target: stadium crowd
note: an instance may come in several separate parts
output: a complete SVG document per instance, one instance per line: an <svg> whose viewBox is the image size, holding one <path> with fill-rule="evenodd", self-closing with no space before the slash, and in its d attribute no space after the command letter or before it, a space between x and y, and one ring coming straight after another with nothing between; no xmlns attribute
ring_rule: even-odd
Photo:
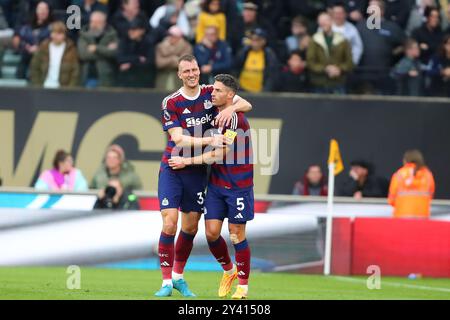
<svg viewBox="0 0 450 320"><path fill-rule="evenodd" d="M32 85L50 88L82 86L88 88L117 86L122 87L156 88L167 91L176 90L180 85L177 76L177 60L182 54L193 53L197 58L201 68L203 83L211 83L213 76L219 73L232 73L238 78L242 89L248 92L307 92L344 94L349 93L394 94L414 96L450 96L450 5L448 0L358 0L348 1L326 0L322 1L272 0L154 0L150 1L128 0L19 0L0 0L0 72L3 51L9 47L21 56L16 78L29 80ZM70 27L75 22L65 10L71 5L78 5L81 10L80 29ZM379 11L381 20L378 26L370 13ZM376 11L367 10L369 6Z"/></svg>

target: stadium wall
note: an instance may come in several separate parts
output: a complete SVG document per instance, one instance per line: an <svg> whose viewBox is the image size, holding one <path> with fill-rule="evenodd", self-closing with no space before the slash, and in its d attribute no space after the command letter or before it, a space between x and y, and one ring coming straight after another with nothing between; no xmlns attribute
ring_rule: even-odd
<svg viewBox="0 0 450 320"><path fill-rule="evenodd" d="M426 277L450 277L450 221L439 221L415 219L369 218L335 218L333 224L332 273L336 275L367 275L369 266L379 266L382 276L407 276L411 274L419 274Z"/></svg>
<svg viewBox="0 0 450 320"><path fill-rule="evenodd" d="M403 152L410 148L420 148L424 153L427 161L436 178L436 198L450 199L450 151L448 138L450 134L450 99L422 99L367 97L334 97L319 95L272 94L250 95L242 94L252 102L254 109L249 115L252 128L258 129L259 163L256 167L256 193L289 194L295 181L303 174L303 170L311 163L326 164L329 140L334 137L339 141L346 167L354 158L364 158L374 163L378 174L389 178L400 165ZM41 170L49 167L56 150L62 148L70 150L76 158L76 163L90 179L101 162L104 151L110 143L115 142L124 146L128 157L136 167L142 178L145 190L155 190L160 157L167 141L160 124L160 106L165 93L151 91L99 90L95 91L77 90L52 90L0 88L0 170L4 185L15 186L28 186L32 184ZM269 136L269 151L264 148L263 135ZM344 173L337 177L337 185L346 177Z"/></svg>

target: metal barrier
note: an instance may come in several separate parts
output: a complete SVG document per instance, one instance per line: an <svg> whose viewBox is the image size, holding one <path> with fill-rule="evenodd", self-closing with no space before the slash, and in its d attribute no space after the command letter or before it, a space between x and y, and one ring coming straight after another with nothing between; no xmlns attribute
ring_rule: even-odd
<svg viewBox="0 0 450 320"><path fill-rule="evenodd" d="M319 203L326 203L327 201L326 197L293 195L259 194L255 194L255 200L259 201L278 202L305 203L304 202L312 203L310 202ZM41 191L28 187L0 187L0 193L16 193L39 194L72 195L97 195L100 190L91 189L91 190L84 192L62 191ZM335 197L335 203L364 204L387 204L387 198L365 198L358 200L351 197ZM137 190L133 192L139 197L157 197L158 195L156 191L147 191ZM443 206L450 206L450 200L440 199L433 199L432 205Z"/></svg>

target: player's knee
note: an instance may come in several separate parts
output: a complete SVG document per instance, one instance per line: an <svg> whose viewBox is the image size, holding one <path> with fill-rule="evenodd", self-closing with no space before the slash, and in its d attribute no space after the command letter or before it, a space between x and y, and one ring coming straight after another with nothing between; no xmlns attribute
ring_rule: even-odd
<svg viewBox="0 0 450 320"><path fill-rule="evenodd" d="M196 235L198 231L198 227L194 226L190 227L183 228L183 232L184 232L191 235Z"/></svg>
<svg viewBox="0 0 450 320"><path fill-rule="evenodd" d="M170 235L175 235L177 231L177 224L172 222L165 222L163 225L163 232Z"/></svg>
<svg viewBox="0 0 450 320"><path fill-rule="evenodd" d="M220 233L214 230L206 230L206 237L208 242L212 242L218 239L220 235Z"/></svg>

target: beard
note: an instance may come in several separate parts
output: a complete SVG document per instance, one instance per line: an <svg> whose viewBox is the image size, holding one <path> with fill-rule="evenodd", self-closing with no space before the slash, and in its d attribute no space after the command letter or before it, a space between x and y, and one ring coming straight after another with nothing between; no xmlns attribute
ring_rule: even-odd
<svg viewBox="0 0 450 320"><path fill-rule="evenodd" d="M104 30L102 29L90 29L89 32L90 35L96 38L100 37L103 34Z"/></svg>

